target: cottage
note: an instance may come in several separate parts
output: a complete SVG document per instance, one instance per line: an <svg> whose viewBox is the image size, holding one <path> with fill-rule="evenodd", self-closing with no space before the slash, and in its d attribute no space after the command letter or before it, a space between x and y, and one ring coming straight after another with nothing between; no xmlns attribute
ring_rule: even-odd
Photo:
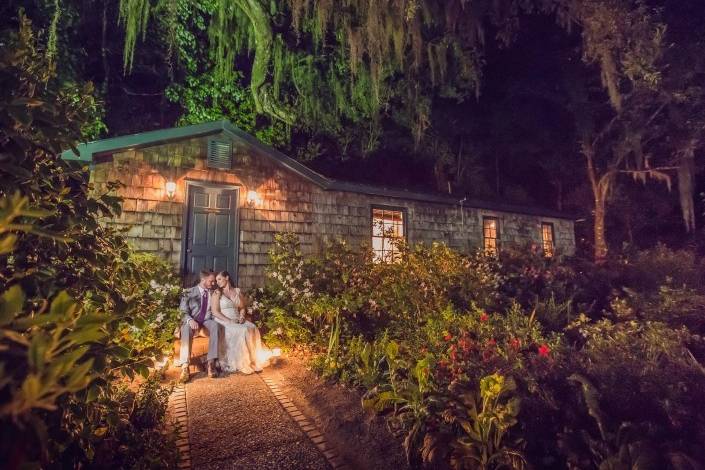
<svg viewBox="0 0 705 470"><path fill-rule="evenodd" d="M126 231L127 237L138 250L155 253L173 262L187 280L203 268L230 271L244 288L262 285L274 233L288 231L299 234L303 250L309 253L318 251L326 239L342 237L354 244L368 243L381 260L394 256L393 237L403 237L410 243L441 241L456 249L467 251L481 247L494 252L507 245L532 243L543 248L547 255L573 254L575 245L573 220L559 213L536 208L477 201L332 180L263 144L225 120L101 140L80 145L78 157L71 151L64 152L63 158L89 162L92 182L98 191L111 181L120 181L124 186L118 192L124 199L121 215L105 222Z"/></svg>

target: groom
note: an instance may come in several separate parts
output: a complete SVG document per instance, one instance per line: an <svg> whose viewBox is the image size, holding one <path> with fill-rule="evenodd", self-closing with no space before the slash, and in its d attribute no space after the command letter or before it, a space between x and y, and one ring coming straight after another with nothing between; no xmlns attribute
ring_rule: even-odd
<svg viewBox="0 0 705 470"><path fill-rule="evenodd" d="M195 286L187 290L182 297L179 309L182 314L180 353L180 360L182 371L179 381L185 384L189 379L189 362L191 350L191 341L196 335L200 328L204 328L208 331L209 343L207 357L207 369L209 377L217 377L215 362L218 356L218 325L212 316L210 305L210 294L216 283L216 277L214 272L204 269L200 274L200 282Z"/></svg>

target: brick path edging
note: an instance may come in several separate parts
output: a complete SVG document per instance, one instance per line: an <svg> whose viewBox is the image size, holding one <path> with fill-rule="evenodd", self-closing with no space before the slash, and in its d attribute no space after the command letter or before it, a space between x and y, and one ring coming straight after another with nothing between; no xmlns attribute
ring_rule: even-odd
<svg viewBox="0 0 705 470"><path fill-rule="evenodd" d="M174 420L173 424L176 428L177 436L176 444L179 451L179 456L178 469L183 470L191 470L191 465L190 444L188 428L188 414L186 396L186 387L182 384L176 384L170 396L168 405Z"/></svg>
<svg viewBox="0 0 705 470"><path fill-rule="evenodd" d="M322 434L316 425L305 417L284 393L280 390L278 385L272 378L260 376L279 403L289 415L300 427L303 432L320 451L334 470L349 470L350 468L339 454L332 444L329 443L324 434Z"/></svg>
<svg viewBox="0 0 705 470"><path fill-rule="evenodd" d="M314 423L307 419L281 390L272 378L259 376L294 422L298 424L302 431L319 450L334 470L349 470L350 468L336 450L333 445L329 443L325 436ZM176 444L179 451L179 457L178 470L191 470L192 466L190 451L190 443L188 425L188 413L186 395L186 387L182 384L176 384L170 396L168 404L177 434Z"/></svg>

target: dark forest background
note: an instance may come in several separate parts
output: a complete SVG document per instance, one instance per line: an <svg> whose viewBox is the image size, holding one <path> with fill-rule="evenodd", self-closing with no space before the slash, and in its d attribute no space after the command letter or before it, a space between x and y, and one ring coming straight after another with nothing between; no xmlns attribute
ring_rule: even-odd
<svg viewBox="0 0 705 470"><path fill-rule="evenodd" d="M317 127L306 120L284 123L257 110L248 86L251 80L253 52L239 51L233 55L233 70L227 82L218 77L209 43L213 39L208 27L219 2L206 0L174 1L172 10L166 10L162 2L152 2L151 27L137 37L130 71L125 68L126 25L119 21L119 0L22 1L8 0L0 6L2 36L16 32L20 10L25 13L54 57L59 81L94 83L94 94L102 103L102 116L85 135L90 140L224 118L330 177L419 190L451 193L458 198L500 200L560 210L575 216L579 250L588 256L592 250L594 202L580 145L579 118L581 107L570 103L571 87L581 82L591 103L605 100L606 93L600 81L599 65L584 60L580 28L561 28L554 16L536 11L520 15L510 42L486 40L480 60L481 75L477 89L459 88L436 91L422 103L427 111L422 136L415 134L405 113L417 106L401 94L386 101L372 134L365 119L342 119L334 132L328 124ZM683 221L675 176L671 181L634 178L634 174L619 174L610 194L606 223L607 242L611 249L644 248L663 242L671 246L703 248L704 202L703 149L695 148L694 191L696 229L687 234ZM705 1L660 1L650 6L658 7L667 28L666 39L684 51L683 45L700 46L705 36ZM695 82L705 83L701 56L684 65L693 71ZM503 32L491 22L483 29L486 37L496 37ZM657 142L646 143L659 152ZM668 130L657 138L668 139Z"/></svg>

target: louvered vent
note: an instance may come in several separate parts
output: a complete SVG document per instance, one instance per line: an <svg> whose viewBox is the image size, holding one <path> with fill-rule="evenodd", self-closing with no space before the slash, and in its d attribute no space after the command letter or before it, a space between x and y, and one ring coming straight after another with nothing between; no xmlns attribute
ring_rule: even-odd
<svg viewBox="0 0 705 470"><path fill-rule="evenodd" d="M209 168L222 169L231 169L232 165L232 143L228 141L222 141L210 140L208 144L207 165Z"/></svg>

